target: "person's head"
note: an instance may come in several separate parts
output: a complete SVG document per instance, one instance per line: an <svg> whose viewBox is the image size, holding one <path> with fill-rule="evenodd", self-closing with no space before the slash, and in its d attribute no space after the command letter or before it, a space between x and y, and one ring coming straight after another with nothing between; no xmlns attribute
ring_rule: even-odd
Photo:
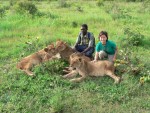
<svg viewBox="0 0 150 113"><path fill-rule="evenodd" d="M101 31L99 34L98 39L99 37L99 40L103 43L101 44L105 44L107 42L108 38L108 33L105 31Z"/></svg>
<svg viewBox="0 0 150 113"><path fill-rule="evenodd" d="M81 27L81 32L85 35L87 32L88 28L87 24L82 24Z"/></svg>

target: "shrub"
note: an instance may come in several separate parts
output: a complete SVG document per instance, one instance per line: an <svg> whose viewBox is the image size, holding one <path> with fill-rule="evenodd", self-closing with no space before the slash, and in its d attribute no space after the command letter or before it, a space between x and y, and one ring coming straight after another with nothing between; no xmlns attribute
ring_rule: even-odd
<svg viewBox="0 0 150 113"><path fill-rule="evenodd" d="M0 8L0 16L1 18L5 16L5 9L4 8Z"/></svg>
<svg viewBox="0 0 150 113"><path fill-rule="evenodd" d="M148 0L144 0L146 1L142 2L142 5L140 9L139 8L139 12L144 12L142 13L146 12L150 12L150 6L149 8L150 4L150 1Z"/></svg>
<svg viewBox="0 0 150 113"><path fill-rule="evenodd" d="M20 13L26 13L31 15L35 15L37 12L38 11L36 6L32 3L28 1L22 1L17 3L16 11Z"/></svg>
<svg viewBox="0 0 150 113"><path fill-rule="evenodd" d="M141 33L136 30L132 30L128 28L126 28L125 27L124 32L126 36L125 38L119 38L121 39L120 41L120 45L122 49L119 52L119 60L120 61L116 62L117 67L119 71L119 73L124 72L128 73L132 75L143 75L143 71L146 69L146 65L140 60L140 56L138 56L139 51L137 47L138 46L142 44L142 41L144 37L145 36L141 34Z"/></svg>
<svg viewBox="0 0 150 113"><path fill-rule="evenodd" d="M15 5L17 1L15 0L10 0L9 2L10 6L11 6Z"/></svg>
<svg viewBox="0 0 150 113"><path fill-rule="evenodd" d="M140 59L138 55L132 51L136 51L133 49L131 49L133 47L134 48L132 45L130 49L130 47L129 48L127 47L123 49L122 48L119 52L119 56L118 54L119 58L115 61L115 64L116 70L118 74L127 73L130 75L136 75L134 76L141 75L147 75L142 72L147 72L147 70L148 66L147 68L145 64L143 64L143 63ZM137 52L138 54L138 49Z"/></svg>
<svg viewBox="0 0 150 113"><path fill-rule="evenodd" d="M128 45L132 46L130 45L134 46L138 46L142 44L142 41L144 37L144 35L143 35L139 32L137 30L135 31L130 30L132 29L126 28L124 29L124 33L126 36L127 37L123 39L124 45L123 43L124 46Z"/></svg>
<svg viewBox="0 0 150 113"><path fill-rule="evenodd" d="M63 72L64 66L65 68L68 64L67 63L60 60L51 60L51 61L43 63L42 66L37 67L39 66L37 66L34 70L36 74L38 73L39 74L43 74L48 73L49 74L53 74L57 73L58 74L62 74Z"/></svg>
<svg viewBox="0 0 150 113"><path fill-rule="evenodd" d="M67 0L58 0L59 7L68 7L69 6L66 1Z"/></svg>
<svg viewBox="0 0 150 113"><path fill-rule="evenodd" d="M111 14L111 15L114 20L119 19L130 19L133 17L128 14L129 11L125 9L119 7L118 4L114 3L113 4L113 5L108 6L104 6L107 7L105 9L107 13Z"/></svg>
<svg viewBox="0 0 150 113"><path fill-rule="evenodd" d="M83 11L82 7L78 6L77 6L76 10L80 12L84 12Z"/></svg>
<svg viewBox="0 0 150 113"><path fill-rule="evenodd" d="M104 0L98 0L97 2L97 6L103 6L104 4L104 2L103 4Z"/></svg>
<svg viewBox="0 0 150 113"><path fill-rule="evenodd" d="M72 27L77 27L78 25L78 23L74 21L72 23Z"/></svg>
<svg viewBox="0 0 150 113"><path fill-rule="evenodd" d="M119 1L126 2L142 2L146 0L121 0Z"/></svg>

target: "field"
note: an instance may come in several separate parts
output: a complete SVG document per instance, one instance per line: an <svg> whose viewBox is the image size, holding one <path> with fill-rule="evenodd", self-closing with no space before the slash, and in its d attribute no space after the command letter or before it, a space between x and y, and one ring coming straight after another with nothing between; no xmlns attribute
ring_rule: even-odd
<svg viewBox="0 0 150 113"><path fill-rule="evenodd" d="M0 113L150 113L150 107L150 54L150 1L136 2L110 1L96 0L87 1L85 0L50 0L44 1L40 0L35 1L19 2L11 0L10 1L4 0L0 0ZM109 33L109 40L115 41L119 49L118 58L116 64L116 74L124 79L120 84L114 84L112 79L108 77L89 77L81 83L72 83L68 80L61 77L63 68L69 64L62 60L56 60L43 63L32 69L36 76L32 77L28 76L16 68L17 63L20 59L33 53L43 48L52 43L55 43L59 39L66 41L69 45L73 46L80 31L80 26L85 22L89 28L88 30L94 34L97 44L98 40L98 35L100 31L105 30Z"/></svg>

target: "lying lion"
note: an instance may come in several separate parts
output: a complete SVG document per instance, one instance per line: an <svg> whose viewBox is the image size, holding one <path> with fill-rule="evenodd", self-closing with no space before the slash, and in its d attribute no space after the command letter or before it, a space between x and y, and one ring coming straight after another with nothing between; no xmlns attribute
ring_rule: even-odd
<svg viewBox="0 0 150 113"><path fill-rule="evenodd" d="M75 72L72 72L62 77L67 78L75 76L77 74L81 75L82 76L78 78L74 78L69 81L73 82L77 82L81 81L87 77L88 76L102 76L107 75L114 79L115 81L115 83L119 83L120 81L120 77L116 76L114 73L114 67L113 63L112 63L108 61L100 61L94 62L90 61L92 62L87 61L80 57L75 57L71 60L70 65L72 67L77 69L73 71Z"/></svg>
<svg viewBox="0 0 150 113"><path fill-rule="evenodd" d="M32 76L34 75L33 72L30 71L32 67L46 61L50 60L52 57L52 56L56 54L55 52L55 48L53 44L52 44L47 47L39 51L28 56L24 58L17 64L17 68L22 70L28 75Z"/></svg>
<svg viewBox="0 0 150 113"><path fill-rule="evenodd" d="M69 63L71 59L73 56L83 57L82 58L88 61L90 61L92 60L88 57L78 52L75 52L77 51L73 49L68 45L67 44L67 43L60 40L57 40L56 43L56 51L60 54L61 58L68 61ZM72 68L68 67L66 67L63 71L63 72L70 73L74 73L75 71L74 69L72 72ZM72 57L69 56L72 55Z"/></svg>
<svg viewBox="0 0 150 113"><path fill-rule="evenodd" d="M56 43L56 50L60 55L62 59L69 61L69 58L71 54L75 52L74 48L73 50L68 44L67 46L67 43L60 40L57 40Z"/></svg>

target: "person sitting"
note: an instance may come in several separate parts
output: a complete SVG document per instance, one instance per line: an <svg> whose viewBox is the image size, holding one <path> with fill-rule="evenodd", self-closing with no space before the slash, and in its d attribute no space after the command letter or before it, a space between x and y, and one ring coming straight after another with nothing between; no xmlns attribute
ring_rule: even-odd
<svg viewBox="0 0 150 113"><path fill-rule="evenodd" d="M86 56L91 58L94 56L92 56L95 50L95 39L93 33L89 32L88 33L88 28L87 24L82 24L81 27L81 31L78 36L76 40L75 46L74 47L76 51L80 52Z"/></svg>
<svg viewBox="0 0 150 113"><path fill-rule="evenodd" d="M99 41L96 46L96 51L94 61L97 61L98 59L103 60L104 59L109 60L109 61L114 63L115 59L116 61L116 56L118 51L117 47L115 43L109 40L108 39L108 33L105 31L101 31L99 34L98 39L99 37Z"/></svg>

